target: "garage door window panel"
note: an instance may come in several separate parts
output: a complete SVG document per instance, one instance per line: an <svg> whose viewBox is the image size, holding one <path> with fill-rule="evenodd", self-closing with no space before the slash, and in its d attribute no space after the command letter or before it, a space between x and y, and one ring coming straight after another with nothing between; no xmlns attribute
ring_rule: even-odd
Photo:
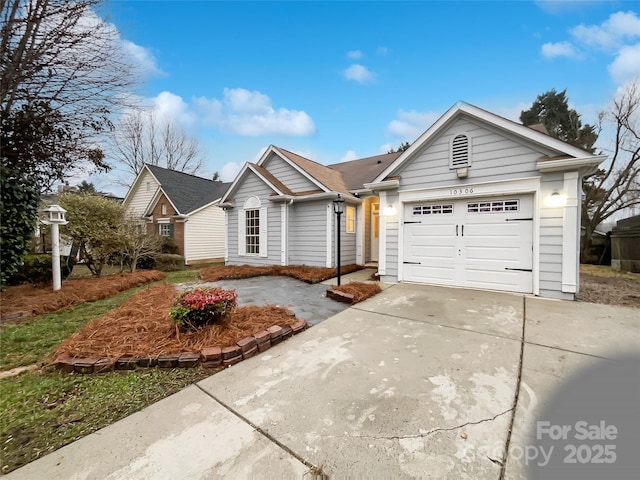
<svg viewBox="0 0 640 480"><path fill-rule="evenodd" d="M445 204L421 205L413 206L412 213L414 216L421 215L436 215L453 214L453 203L447 203Z"/></svg>
<svg viewBox="0 0 640 480"><path fill-rule="evenodd" d="M500 200L496 201L474 202L467 202L467 213L494 213L515 212L519 211L519 200L515 199L516 200Z"/></svg>

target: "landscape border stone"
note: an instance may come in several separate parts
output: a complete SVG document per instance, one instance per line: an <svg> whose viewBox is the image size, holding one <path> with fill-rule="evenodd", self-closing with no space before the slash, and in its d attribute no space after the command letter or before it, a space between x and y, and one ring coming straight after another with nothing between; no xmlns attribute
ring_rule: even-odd
<svg viewBox="0 0 640 480"><path fill-rule="evenodd" d="M250 358L291 337L307 329L309 325L305 320L299 319L291 326L284 326L274 325L242 339L235 344L225 347L215 346L207 347L198 352L181 352L162 355L155 357L136 357L127 355L116 359L106 357L102 358L86 357L72 357L67 354L61 354L51 364L56 368L67 373L90 374L98 374L118 370L133 370L137 368L192 368L200 365L205 368L216 368L232 366L246 359Z"/></svg>

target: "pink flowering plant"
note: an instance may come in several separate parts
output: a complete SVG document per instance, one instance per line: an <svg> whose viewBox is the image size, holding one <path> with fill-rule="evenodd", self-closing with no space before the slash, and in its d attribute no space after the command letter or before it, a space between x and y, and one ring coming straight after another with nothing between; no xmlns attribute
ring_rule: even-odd
<svg viewBox="0 0 640 480"><path fill-rule="evenodd" d="M181 330L196 330L202 327L216 322L228 315L237 306L237 293L233 290L227 290L217 287L202 287L180 293L176 298L170 312L170 316Z"/></svg>

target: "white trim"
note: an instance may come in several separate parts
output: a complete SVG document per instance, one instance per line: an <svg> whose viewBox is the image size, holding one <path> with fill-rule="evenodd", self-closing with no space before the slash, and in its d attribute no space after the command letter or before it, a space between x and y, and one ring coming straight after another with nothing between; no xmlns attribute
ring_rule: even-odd
<svg viewBox="0 0 640 480"><path fill-rule="evenodd" d="M579 233L580 229L579 206L579 172L564 172L564 182L563 187L566 203L563 209L563 227L562 250L562 293L575 293L578 291L579 267L578 257L575 255L577 251L579 256Z"/></svg>
<svg viewBox="0 0 640 480"><path fill-rule="evenodd" d="M145 216L151 213L157 204L160 199L162 195L168 200L176 214L179 215L181 214L175 205L163 189L162 185L158 185L157 189L143 214Z"/></svg>
<svg viewBox="0 0 640 480"><path fill-rule="evenodd" d="M170 218L157 218L157 224L167 224L171 223L170 220Z"/></svg>
<svg viewBox="0 0 640 480"><path fill-rule="evenodd" d="M399 179L393 179L391 180L387 180L376 182L362 184L365 188L371 191L375 191L388 190L393 189L399 187L400 183Z"/></svg>
<svg viewBox="0 0 640 480"><path fill-rule="evenodd" d="M183 224L183 256L185 260L185 265L188 265L189 258L188 255L188 239L187 241L188 235L187 231L188 229L188 222L182 222ZM175 235L175 223L174 225L174 237Z"/></svg>
<svg viewBox="0 0 640 480"><path fill-rule="evenodd" d="M364 265L364 233L365 229L364 206L364 202L356 206L356 264L360 265Z"/></svg>
<svg viewBox="0 0 640 480"><path fill-rule="evenodd" d="M246 247L246 213L244 209L237 209L237 222L238 234L237 232L238 240L238 247L237 256L247 256Z"/></svg>
<svg viewBox="0 0 640 480"><path fill-rule="evenodd" d="M362 203L363 199L347 194L341 192L332 191L328 192L324 192L298 196L296 195L284 195L270 196L268 200L275 203L285 201L292 201L298 203L298 202L311 201L322 199L335 199L339 193L345 200L351 203Z"/></svg>
<svg viewBox="0 0 640 480"><path fill-rule="evenodd" d="M403 191L399 193L399 199L401 203L435 199L450 199L469 198L487 196L506 195L535 192L539 191L540 187L540 177L529 177L518 180L506 180L490 182L482 182L462 185L457 184L441 187L437 187L426 189L419 189Z"/></svg>
<svg viewBox="0 0 640 480"><path fill-rule="evenodd" d="M414 152L421 149L434 138L460 115L464 114L509 132L517 136L542 146L576 158L584 158L588 152L547 135L474 106L463 102L459 102L453 106L434 123L373 181L375 183L383 180L413 156Z"/></svg>
<svg viewBox="0 0 640 480"><path fill-rule="evenodd" d="M457 170L461 168L468 168L472 166L472 136L465 130L463 131L461 130L452 132L452 138L449 143L449 170ZM466 139L466 162L464 165L454 166L453 163L453 143L459 136L464 136Z"/></svg>
<svg viewBox="0 0 640 480"><path fill-rule="evenodd" d="M328 268L332 268L332 254L333 222L332 223L333 215L332 203L327 203L326 226L326 262L325 266Z"/></svg>
<svg viewBox="0 0 640 480"><path fill-rule="evenodd" d="M595 156L568 159L550 160L538 160L535 167L541 172L546 173L550 172L563 171L588 167L596 167L603 161L607 159L607 155L599 155Z"/></svg>
<svg viewBox="0 0 640 480"><path fill-rule="evenodd" d="M187 216L191 216L205 209L210 206L217 206L216 203L217 205L220 201L220 198L202 206L197 209L192 211L185 215Z"/></svg>
<svg viewBox="0 0 640 480"><path fill-rule="evenodd" d="M283 266L287 265L288 261L288 241L287 237L288 225L288 203L285 202L281 204L281 265Z"/></svg>
<svg viewBox="0 0 640 480"><path fill-rule="evenodd" d="M225 238L225 251L224 258L225 264L227 264L229 260L229 219L230 211L228 210L224 210L225 220L224 226Z"/></svg>
<svg viewBox="0 0 640 480"><path fill-rule="evenodd" d="M158 180L145 163L133 183L129 189L123 201L123 205L126 209L128 206L128 202L131 199L129 198L133 191L137 191L137 185L142 177L145 170L149 173L156 182L156 188L162 186Z"/></svg>
<svg viewBox="0 0 640 480"><path fill-rule="evenodd" d="M381 276L386 275L386 267L387 263L386 254L387 232L386 225L387 217L379 214L379 240L378 263L378 275ZM387 203L386 195L386 191L381 191L379 194L379 206ZM400 252L401 247L399 244L398 248Z"/></svg>

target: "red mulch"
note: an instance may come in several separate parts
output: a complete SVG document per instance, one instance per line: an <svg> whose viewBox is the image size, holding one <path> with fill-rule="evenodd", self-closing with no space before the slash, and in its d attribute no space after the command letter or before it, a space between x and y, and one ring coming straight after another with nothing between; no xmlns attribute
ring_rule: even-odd
<svg viewBox="0 0 640 480"><path fill-rule="evenodd" d="M68 308L79 304L107 298L129 289L166 278L163 272L151 270L132 273L124 273L105 277L70 279L63 282L60 290L54 292L51 286L37 287L27 284L8 287L2 291L1 296L0 315L4 317L7 313L24 311L36 315L53 312Z"/></svg>
<svg viewBox="0 0 640 480"><path fill-rule="evenodd" d="M205 327L195 332L179 332L169 315L169 309L177 293L176 288L168 284L162 284L138 292L128 301L104 317L90 321L83 328L67 339L56 349L55 355L66 354L72 357L85 357L118 359L123 356L136 356L147 357L184 352L198 352L207 347L233 345L244 337L254 334L276 324L284 327L293 325L297 319L290 316L285 308L272 306L244 306L236 308L227 318L216 324Z"/></svg>
<svg viewBox="0 0 640 480"><path fill-rule="evenodd" d="M274 275L289 276L308 283L314 284L337 276L337 268L332 268L310 267L305 265L297 266L252 266L248 265L234 266L215 266L202 269L200 275L203 281L209 282L213 282L225 279L237 279L261 276ZM347 274L365 268L358 265L353 264L341 267L341 274Z"/></svg>
<svg viewBox="0 0 640 480"><path fill-rule="evenodd" d="M354 304L362 301L381 292L381 288L378 283L354 282L332 287L332 290L338 291L349 294L354 296L352 304Z"/></svg>

